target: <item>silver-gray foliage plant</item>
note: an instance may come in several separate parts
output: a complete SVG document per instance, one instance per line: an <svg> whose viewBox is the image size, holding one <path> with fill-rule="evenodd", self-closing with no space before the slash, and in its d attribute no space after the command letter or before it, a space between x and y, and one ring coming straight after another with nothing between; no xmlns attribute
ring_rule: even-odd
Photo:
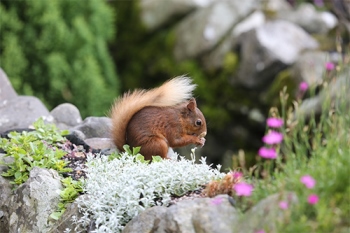
<svg viewBox="0 0 350 233"><path fill-rule="evenodd" d="M201 158L199 164L195 164L194 153L193 149L191 161L181 157L179 161L173 160L164 160L147 164L134 158L137 158L125 152L121 154L120 158L109 161L107 157L103 156L98 158L88 157L87 167L87 178L84 183L85 198L80 198L77 200L83 214L82 218L75 220L78 225L86 227L93 221L97 228L94 232L120 232L131 219L147 208L152 206L161 205L167 206L171 199L171 194L181 195L189 191L197 189L212 180L221 178L224 174L219 172L220 168L214 169L206 164L205 158Z"/></svg>

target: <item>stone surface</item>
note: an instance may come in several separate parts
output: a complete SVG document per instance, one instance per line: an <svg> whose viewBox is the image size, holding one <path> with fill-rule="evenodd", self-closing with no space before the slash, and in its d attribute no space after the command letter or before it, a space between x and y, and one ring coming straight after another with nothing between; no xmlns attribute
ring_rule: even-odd
<svg viewBox="0 0 350 233"><path fill-rule="evenodd" d="M65 231L66 229L70 229L69 233L82 232L86 232L81 227L77 227L74 221L73 222L73 217L78 219L83 216L82 215L79 211L78 203L77 205L75 201L74 203L69 204L66 209L66 210L59 220L55 222L48 232L49 233L61 233ZM79 198L84 198L84 196L80 196Z"/></svg>
<svg viewBox="0 0 350 233"><path fill-rule="evenodd" d="M19 97L12 98L4 101L0 103L0 133L10 129L27 128L34 122L39 118L42 117L50 122L51 117L47 109L44 105L38 98L31 96L17 96Z"/></svg>
<svg viewBox="0 0 350 233"><path fill-rule="evenodd" d="M88 138L92 138L96 137L103 138L110 138L111 136L111 129L112 123L110 118L106 117L87 117L82 123L70 129L71 133L74 134L79 138L84 140Z"/></svg>
<svg viewBox="0 0 350 233"><path fill-rule="evenodd" d="M239 219L239 215L235 208L230 203L227 195L222 195L212 198L199 198L192 200L187 200L181 201L167 208L161 207L154 207L147 210L142 213L129 222L122 233L137 232L142 233L151 232L162 233L160 232L177 233L199 232L204 233L215 233L232 232L233 226ZM221 199L216 204L214 199Z"/></svg>
<svg viewBox="0 0 350 233"><path fill-rule="evenodd" d="M307 3L303 3L297 9L293 11L289 10L285 11L279 11L277 14L277 18L289 21L296 24L300 26L308 32L311 33L321 34L325 34L336 26L338 22L337 18L329 12L320 12L315 9L314 5Z"/></svg>
<svg viewBox="0 0 350 233"><path fill-rule="evenodd" d="M239 22L239 20L245 17L254 10L255 5L253 0L247 0L242 2L230 1L218 1L211 5L205 8L202 8L185 18L178 26L175 31L176 37L176 42L174 50L174 55L178 60L182 60L195 57L207 51L211 50L234 25Z"/></svg>
<svg viewBox="0 0 350 233"><path fill-rule="evenodd" d="M243 34L240 39L240 53L241 57L240 66L237 73L230 82L234 83L238 83L249 88L258 88L262 85L266 85L271 82L276 74L288 65L292 64L297 60L300 53L304 50L311 49L315 49L318 47L318 43L301 28L287 21L276 20L268 22L262 26Z"/></svg>
<svg viewBox="0 0 350 233"><path fill-rule="evenodd" d="M8 167L9 166L3 165L1 164L3 163L8 164L13 162L14 160L14 158L13 157L5 156L5 154L1 153L0 154L0 174L2 174L2 173L7 171Z"/></svg>
<svg viewBox="0 0 350 233"><path fill-rule="evenodd" d="M279 207L279 201L288 201L289 206L297 204L298 202L297 196L291 192L287 192L289 193L276 194L269 196L262 200L249 210L244 215L238 222L234 228L234 232L237 233L255 232L262 229L269 229L265 232L277 233L277 227L276 223L283 220L283 218L287 216L288 212L287 212Z"/></svg>
<svg viewBox="0 0 350 233"><path fill-rule="evenodd" d="M169 0L165 1L153 0L140 0L141 15L141 19L143 23L149 30L153 30L165 24L174 17L184 15L197 8L207 6L215 0Z"/></svg>
<svg viewBox="0 0 350 233"><path fill-rule="evenodd" d="M336 79L330 80L332 81L326 80L329 82L326 86L317 96L304 100L299 107L297 112L295 113L295 117L305 116L309 117L313 114L317 115L321 113L323 103L330 101L332 101L335 105L339 105L339 99L344 100L347 108L350 113L350 68L348 67L343 70L343 72L337 75Z"/></svg>
<svg viewBox="0 0 350 233"><path fill-rule="evenodd" d="M207 54L203 58L203 62L205 69L209 70L222 68L224 66L225 58L228 53L232 52L235 45L239 36L243 33L258 27L265 23L265 18L264 14L260 11L255 11L247 17L235 25L227 37L221 42L217 48Z"/></svg>
<svg viewBox="0 0 350 233"><path fill-rule="evenodd" d="M315 86L320 85L323 81L326 72L325 68L326 62L330 62L330 56L328 53L320 51L307 51L299 56L298 60L294 64L291 69L293 77L300 82L303 81L307 82L311 86Z"/></svg>
<svg viewBox="0 0 350 233"><path fill-rule="evenodd" d="M1 102L11 99L16 97L17 95L16 91L14 90L5 72L0 68L0 104L1 106Z"/></svg>
<svg viewBox="0 0 350 233"><path fill-rule="evenodd" d="M264 0L263 5L264 10L272 12L287 11L292 10L292 8L290 4L287 1L283 0Z"/></svg>
<svg viewBox="0 0 350 233"><path fill-rule="evenodd" d="M112 149L116 150L116 147L112 139L110 138L89 138L84 140L86 144L90 146L91 148L104 150L107 149Z"/></svg>
<svg viewBox="0 0 350 233"><path fill-rule="evenodd" d="M9 233L20 232L29 232L27 233L47 232L52 224L49 220L49 215L55 211L60 198L59 193L62 187L58 173L52 169L48 170L36 167L31 170L29 179L15 190L13 195L9 198L10 205L9 212L10 216L8 221L9 223Z"/></svg>
<svg viewBox="0 0 350 233"><path fill-rule="evenodd" d="M9 182L8 180L1 176L0 177L0 227L0 232L9 232L9 221L10 211L9 211L11 203L10 202L10 197L12 193L12 187ZM1 174L1 170L0 172Z"/></svg>
<svg viewBox="0 0 350 233"><path fill-rule="evenodd" d="M136 217L129 222L123 230L122 233L132 233L136 232L141 233L155 232L158 230L160 222L163 221L167 212L167 207L160 206L156 206L148 209L141 213Z"/></svg>
<svg viewBox="0 0 350 233"><path fill-rule="evenodd" d="M82 120L79 109L75 106L72 104L68 103L64 103L59 105L50 112L50 113L54 119L54 122L59 129L68 129L77 125L81 123L83 121Z"/></svg>

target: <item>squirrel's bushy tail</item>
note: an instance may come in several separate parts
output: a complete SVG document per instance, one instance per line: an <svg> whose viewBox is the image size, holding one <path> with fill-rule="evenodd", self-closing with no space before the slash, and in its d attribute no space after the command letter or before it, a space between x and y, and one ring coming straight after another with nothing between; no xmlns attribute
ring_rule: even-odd
<svg viewBox="0 0 350 233"><path fill-rule="evenodd" d="M123 96L116 100L111 110L112 126L112 134L113 140L118 149L122 151L123 146L126 142L126 130L129 122L134 114L146 106L159 106L157 107L173 106L183 102L192 97L192 93L196 86L189 77L181 76L172 79L166 82L160 87L148 90L136 90L132 92L126 92Z"/></svg>

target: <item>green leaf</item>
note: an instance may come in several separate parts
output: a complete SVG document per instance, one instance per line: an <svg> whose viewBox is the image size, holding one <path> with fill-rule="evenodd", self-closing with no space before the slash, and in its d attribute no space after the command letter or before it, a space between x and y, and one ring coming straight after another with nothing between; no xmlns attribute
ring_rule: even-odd
<svg viewBox="0 0 350 233"><path fill-rule="evenodd" d="M124 145L123 147L124 151L128 153L128 154L132 154L131 149L130 151L130 146L128 145Z"/></svg>
<svg viewBox="0 0 350 233"><path fill-rule="evenodd" d="M162 161L162 157L161 157L157 155L158 156L152 156L152 162L161 162Z"/></svg>
<svg viewBox="0 0 350 233"><path fill-rule="evenodd" d="M60 211L58 212L52 212L54 213L50 214L50 218L54 219L55 220L61 219L59 218L63 215L64 211Z"/></svg>
<svg viewBox="0 0 350 233"><path fill-rule="evenodd" d="M142 147L133 147L133 151L132 155L136 155L140 152L140 148Z"/></svg>
<svg viewBox="0 0 350 233"><path fill-rule="evenodd" d="M146 163L146 164L150 162L151 161L145 160L145 159L143 155L139 154L138 153L135 157L135 160L138 161L143 162L141 163Z"/></svg>

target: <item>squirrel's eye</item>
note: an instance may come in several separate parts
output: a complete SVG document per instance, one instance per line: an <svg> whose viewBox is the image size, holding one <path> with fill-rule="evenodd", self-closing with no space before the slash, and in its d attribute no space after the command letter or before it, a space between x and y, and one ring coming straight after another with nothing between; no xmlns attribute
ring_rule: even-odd
<svg viewBox="0 0 350 233"><path fill-rule="evenodd" d="M200 126L202 123L203 122L199 119L195 122L196 126Z"/></svg>

